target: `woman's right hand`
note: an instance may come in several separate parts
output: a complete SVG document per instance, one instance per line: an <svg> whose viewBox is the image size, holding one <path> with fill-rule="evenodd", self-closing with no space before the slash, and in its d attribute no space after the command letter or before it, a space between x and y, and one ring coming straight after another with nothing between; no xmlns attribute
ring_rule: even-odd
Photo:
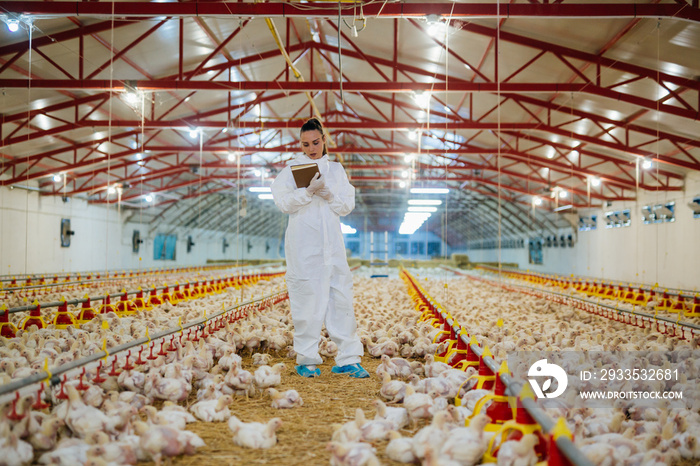
<svg viewBox="0 0 700 466"><path fill-rule="evenodd" d="M320 179L322 178L321 177L320 173L316 173L316 174L312 180L311 180L309 185L306 189L309 195L313 196L318 190L322 189L325 185L324 181Z"/></svg>

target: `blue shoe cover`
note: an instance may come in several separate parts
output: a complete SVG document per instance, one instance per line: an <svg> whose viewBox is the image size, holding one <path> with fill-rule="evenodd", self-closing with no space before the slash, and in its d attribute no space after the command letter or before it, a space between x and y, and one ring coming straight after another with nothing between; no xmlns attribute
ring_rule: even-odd
<svg viewBox="0 0 700 466"><path fill-rule="evenodd" d="M335 366L331 369L333 373L348 374L354 378L369 378L369 373L359 364L349 364L351 365L339 366Z"/></svg>
<svg viewBox="0 0 700 466"><path fill-rule="evenodd" d="M305 365L297 365L295 367L297 374L303 377L311 378L316 377L321 375L320 369L316 368L312 370L307 366Z"/></svg>

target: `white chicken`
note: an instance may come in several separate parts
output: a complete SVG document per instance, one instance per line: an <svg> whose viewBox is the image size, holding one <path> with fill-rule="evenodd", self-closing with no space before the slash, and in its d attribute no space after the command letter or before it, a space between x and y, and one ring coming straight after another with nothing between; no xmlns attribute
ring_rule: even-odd
<svg viewBox="0 0 700 466"><path fill-rule="evenodd" d="M406 383L396 380L391 380L391 378L388 374L384 374L382 387L380 389L380 395L386 400L391 403L394 402L403 402L406 392Z"/></svg>
<svg viewBox="0 0 700 466"><path fill-rule="evenodd" d="M487 414L479 414L472 419L468 427L462 427L451 430L447 435L446 440L441 449L441 454L446 457L463 465L474 465L479 463L483 455L487 450L489 437L484 432L485 427L491 420Z"/></svg>
<svg viewBox="0 0 700 466"><path fill-rule="evenodd" d="M350 442L359 442L362 437L362 427L366 421L364 411L360 408L356 408L356 412L355 419L341 425L333 424L334 431L332 435L331 440L335 442L345 443Z"/></svg>
<svg viewBox="0 0 700 466"><path fill-rule="evenodd" d="M45 464L67 466L71 466L79 464L85 464L87 460L87 452L91 446L82 439L72 438L64 438L59 442L54 450L43 454L39 458L39 464Z"/></svg>
<svg viewBox="0 0 700 466"><path fill-rule="evenodd" d="M254 381L253 374L246 370L240 368L234 364L224 378L224 382L238 393L248 395L254 393Z"/></svg>
<svg viewBox="0 0 700 466"><path fill-rule="evenodd" d="M233 433L233 440L236 445L254 449L265 449L273 447L277 442L276 431L281 427L282 423L281 419L277 418L273 418L266 423L253 422L245 423L241 421L235 416L230 416L228 423L229 428Z"/></svg>
<svg viewBox="0 0 700 466"><path fill-rule="evenodd" d="M326 358L334 358L338 353L338 347L336 343L331 340L323 339L319 345L319 354Z"/></svg>
<svg viewBox="0 0 700 466"><path fill-rule="evenodd" d="M11 433L9 436L0 438L0 463L9 466L19 466L30 463L32 461L34 454L32 446L28 443L18 438L18 437L15 433Z"/></svg>
<svg viewBox="0 0 700 466"><path fill-rule="evenodd" d="M148 375L144 387L144 391L145 395L153 398L172 401L175 402L184 401L192 390L192 386L185 379L165 378L160 376L157 371L151 371Z"/></svg>
<svg viewBox="0 0 700 466"><path fill-rule="evenodd" d="M271 367L266 365L259 367L254 374L254 379L257 386L262 389L272 387L281 384L281 374L286 367L284 363L278 363Z"/></svg>
<svg viewBox="0 0 700 466"><path fill-rule="evenodd" d="M528 434L517 440L508 440L501 445L498 451L497 458L499 466L534 466L538 460L537 455L533 449L539 442L539 438L533 434Z"/></svg>
<svg viewBox="0 0 700 466"><path fill-rule="evenodd" d="M426 377L438 377L441 373L453 369L448 364L441 362L436 362L433 354L426 354L425 357L426 362L424 365L424 369Z"/></svg>
<svg viewBox="0 0 700 466"><path fill-rule="evenodd" d="M200 401L189 407L190 411L199 419L205 422L220 422L227 421L231 416L231 414L228 406L233 402L233 398L229 395L225 395L216 400L210 400Z"/></svg>
<svg viewBox="0 0 700 466"><path fill-rule="evenodd" d="M242 359L239 355L235 353L235 348L228 348L225 352L223 356L219 359L217 365L226 371L229 371L234 364L238 365L242 364Z"/></svg>
<svg viewBox="0 0 700 466"><path fill-rule="evenodd" d="M281 393L273 388L269 388L265 391L272 399L271 407L281 409L293 408L303 406L303 400L297 391L292 389Z"/></svg>
<svg viewBox="0 0 700 466"><path fill-rule="evenodd" d="M330 465L335 466L378 466L381 464L376 455L376 449L367 443L357 442L343 443L331 441L327 444L327 448L331 453Z"/></svg>
<svg viewBox="0 0 700 466"><path fill-rule="evenodd" d="M69 398L67 402L67 410L65 414L65 423L75 435L83 438L92 432L100 431L113 434L116 430L117 425L124 424L121 418L108 416L98 409L84 404L81 397L76 388L71 385L66 385L65 389Z"/></svg>
<svg viewBox="0 0 700 466"><path fill-rule="evenodd" d="M398 430L407 426L409 421L406 408L400 407L388 407L380 400L374 400L372 404L376 409L375 420L380 419L384 419L392 422L394 426L394 430Z"/></svg>
<svg viewBox="0 0 700 466"><path fill-rule="evenodd" d="M432 417L433 405L433 399L438 396L433 393L425 394L421 393L417 393L411 385L407 385L405 395L403 402L414 428L417 424L418 419L424 419Z"/></svg>
<svg viewBox="0 0 700 466"><path fill-rule="evenodd" d="M252 359L253 365L259 366L268 365L272 359L271 355L264 353L257 353L253 354Z"/></svg>
<svg viewBox="0 0 700 466"><path fill-rule="evenodd" d="M425 456L426 448L431 447L437 452L439 451L446 439L447 428L447 424L451 417L449 411L439 411L434 417L431 423L418 431L413 438L413 450L415 455L422 460Z"/></svg>
<svg viewBox="0 0 700 466"><path fill-rule="evenodd" d="M160 425L149 425L142 422L138 421L134 423L135 433L140 436L139 444L140 448L154 460L159 465L163 456L169 457L184 454L190 455L195 453L197 448L205 446L204 441L198 436L192 432L176 429L172 427Z"/></svg>
<svg viewBox="0 0 700 466"><path fill-rule="evenodd" d="M390 440L386 447L385 454L391 459L403 463L415 463L419 461L419 459L415 454L413 450L413 438L402 437L397 431L392 431L387 435Z"/></svg>
<svg viewBox="0 0 700 466"><path fill-rule="evenodd" d="M57 442L58 430L64 425L64 421L56 417L50 416L43 419L40 425L33 418L30 418L30 434L29 441L34 448L40 450L48 450L54 448Z"/></svg>
<svg viewBox="0 0 700 466"><path fill-rule="evenodd" d="M165 419L170 423L169 425L173 426L177 425L180 430L184 430L186 424L197 421L195 417L187 411L187 409L174 403L166 400L158 414L161 418Z"/></svg>

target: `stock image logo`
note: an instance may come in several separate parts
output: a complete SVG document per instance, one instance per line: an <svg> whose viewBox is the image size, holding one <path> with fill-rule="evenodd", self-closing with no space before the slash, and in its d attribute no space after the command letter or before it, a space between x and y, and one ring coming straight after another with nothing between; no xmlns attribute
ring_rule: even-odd
<svg viewBox="0 0 700 466"><path fill-rule="evenodd" d="M546 359L541 359L532 364L528 371L528 377L547 377L541 388L536 379L530 378L528 380L534 392L538 398L555 398L561 395L565 390L568 384L568 380L566 372L557 364L548 363ZM557 382L557 386L555 391L551 393L545 393L551 386L553 377Z"/></svg>

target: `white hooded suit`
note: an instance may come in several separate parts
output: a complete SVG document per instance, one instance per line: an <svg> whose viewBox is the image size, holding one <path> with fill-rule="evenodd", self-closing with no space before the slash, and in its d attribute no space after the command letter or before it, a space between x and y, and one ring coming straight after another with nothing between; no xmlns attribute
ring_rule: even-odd
<svg viewBox="0 0 700 466"><path fill-rule="evenodd" d="M298 365L315 365L324 362L318 353L320 335L324 322L332 341L336 343L339 350L335 360L338 366L359 363L364 349L356 333L356 324L353 306L352 276L347 261L339 217L349 214L355 207L355 188L351 185L341 164L329 161L327 156L314 160L302 154L293 159L278 175L271 186L274 202L281 211L289 215L285 241L285 252L287 264L286 281L288 289L292 316L295 328L294 345ZM289 166L314 162L318 164L322 180L334 196L330 203L318 195L309 195L306 188L297 188Z"/></svg>

